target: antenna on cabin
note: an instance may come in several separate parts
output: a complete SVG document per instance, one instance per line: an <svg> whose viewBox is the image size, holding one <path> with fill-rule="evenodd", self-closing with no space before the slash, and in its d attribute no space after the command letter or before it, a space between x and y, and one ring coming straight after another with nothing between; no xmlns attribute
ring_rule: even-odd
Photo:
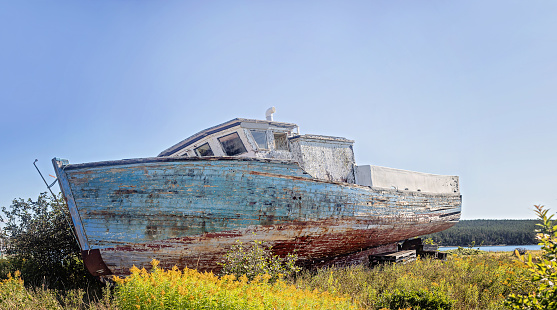
<svg viewBox="0 0 557 310"><path fill-rule="evenodd" d="M266 114L266 120L271 121L273 121L273 113L277 112L276 111L276 109L274 106L267 109Z"/></svg>

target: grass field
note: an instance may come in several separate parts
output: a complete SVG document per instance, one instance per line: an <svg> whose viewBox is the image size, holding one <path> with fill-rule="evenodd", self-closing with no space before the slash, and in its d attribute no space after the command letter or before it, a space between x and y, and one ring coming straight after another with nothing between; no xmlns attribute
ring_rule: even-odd
<svg viewBox="0 0 557 310"><path fill-rule="evenodd" d="M136 269L131 277L116 280L114 289L105 288L101 294L95 294L86 290L50 290L39 287L25 287L24 280L13 274L0 285L0 309L222 309L396 309L406 307L404 301L411 301L422 309L504 309L503 302L509 293L525 293L533 290L532 284L526 280L527 268L511 253L489 253L477 255L452 255L445 261L422 259L407 264L387 265L371 269L365 266L355 266L344 268L327 268L316 271L302 271L295 277L271 283L263 276L250 283L244 278L237 279L231 276L219 277L212 274L199 273L194 270L161 270L156 267L152 273Z"/></svg>

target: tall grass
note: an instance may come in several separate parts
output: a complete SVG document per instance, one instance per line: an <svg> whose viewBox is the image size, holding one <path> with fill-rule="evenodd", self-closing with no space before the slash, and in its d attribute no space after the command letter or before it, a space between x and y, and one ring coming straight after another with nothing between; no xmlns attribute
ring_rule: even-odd
<svg viewBox="0 0 557 310"><path fill-rule="evenodd" d="M361 308L372 309L389 308L393 301L393 297L399 297L404 294L423 295L424 291L432 292L430 299L431 304L439 303L444 300L453 309L505 309L503 305L506 296L511 293L525 293L530 292L535 288L527 279L528 272L523 263L518 260L510 254L483 254L485 255L461 256L454 255L446 261L427 259L419 259L415 262L402 265L385 265L380 268L371 269L361 265L345 268L335 268L321 269L314 273L307 272L297 277L295 281L296 286L307 289L319 289L333 293L348 294ZM436 308L421 308L425 309L438 309Z"/></svg>
<svg viewBox="0 0 557 310"><path fill-rule="evenodd" d="M17 270L14 274L8 273L6 278L0 282L0 309L4 310L35 309L52 310L65 309L77 310L81 309L112 310L117 309L111 297L110 289L107 286L104 291L104 297L101 299L94 298L91 302L91 297L97 295L88 296L87 292L81 289L72 289L64 291L49 289L44 286L40 287L25 287L23 279L21 279L20 274Z"/></svg>
<svg viewBox="0 0 557 310"><path fill-rule="evenodd" d="M100 309L104 310L121 309L383 309L411 308L416 309L504 309L503 300L510 294L527 294L535 290L534 284L526 279L527 270L524 264L510 254L494 253L470 256L453 255L446 261L422 259L403 265L387 265L372 269L365 266L355 266L344 268L327 268L312 272L306 270L293 279L284 279L271 283L268 276L260 276L249 282L247 277L237 278L231 275L219 277L209 273L200 273L192 269L178 270L163 270L155 266L151 272L134 268L130 277L118 280L114 292L105 288L103 299L88 301L88 292L81 290L55 291L39 287L25 289L22 279L15 274L0 282L0 309Z"/></svg>

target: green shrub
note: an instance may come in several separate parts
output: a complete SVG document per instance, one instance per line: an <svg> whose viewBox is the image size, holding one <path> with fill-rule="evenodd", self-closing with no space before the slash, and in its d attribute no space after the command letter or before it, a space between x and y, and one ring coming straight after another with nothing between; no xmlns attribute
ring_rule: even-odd
<svg viewBox="0 0 557 310"><path fill-rule="evenodd" d="M220 263L222 267L221 275L233 275L239 278L245 275L250 282L258 275L267 274L270 276L270 281L273 282L282 277L289 277L302 269L296 265L297 255L293 254L288 254L283 258L272 254L271 247L266 247L262 241L254 240L252 244L246 245L239 241L224 255L224 262Z"/></svg>
<svg viewBox="0 0 557 310"><path fill-rule="evenodd" d="M414 310L449 310L453 308L455 301L451 299L445 294L439 291L431 291L424 289L406 291L406 290L401 291L396 288L393 292L389 292L383 295L382 306L387 307L390 309L403 309L410 308Z"/></svg>
<svg viewBox="0 0 557 310"><path fill-rule="evenodd" d="M436 245L435 241L431 238L426 238L423 240L423 244L428 245Z"/></svg>
<svg viewBox="0 0 557 310"><path fill-rule="evenodd" d="M535 206L535 211L538 217L542 222L538 231L537 238L540 242L542 254L535 262L530 254L526 257L519 254L519 258L524 262L530 272L529 279L536 287L534 291L529 291L525 294L510 294L507 299L507 306L513 309L557 309L557 225L553 225L552 219L553 215L547 216L548 210L541 206Z"/></svg>
<svg viewBox="0 0 557 310"><path fill-rule="evenodd" d="M8 274L13 274L17 269L13 267L11 260L7 259L0 259L0 279L6 279L8 278Z"/></svg>
<svg viewBox="0 0 557 310"><path fill-rule="evenodd" d="M85 270L77 241L73 233L73 228L70 218L68 208L60 195L56 198L49 196L45 193L41 193L37 200L14 199L9 208L2 207L2 221L6 224L0 234L5 243L8 259L0 263L0 277L5 278L7 274L19 270L27 286L44 286L58 289L81 288L89 288L99 282Z"/></svg>

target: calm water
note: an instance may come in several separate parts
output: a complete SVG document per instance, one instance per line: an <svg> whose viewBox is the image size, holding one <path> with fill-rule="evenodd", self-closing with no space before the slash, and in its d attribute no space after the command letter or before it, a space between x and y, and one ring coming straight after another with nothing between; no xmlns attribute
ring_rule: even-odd
<svg viewBox="0 0 557 310"><path fill-rule="evenodd" d="M513 251L517 248L524 248L528 250L540 250L542 246L538 245L508 245L506 246L489 246L471 247L474 249L479 249L485 251ZM440 251L457 249L459 247L439 247Z"/></svg>

